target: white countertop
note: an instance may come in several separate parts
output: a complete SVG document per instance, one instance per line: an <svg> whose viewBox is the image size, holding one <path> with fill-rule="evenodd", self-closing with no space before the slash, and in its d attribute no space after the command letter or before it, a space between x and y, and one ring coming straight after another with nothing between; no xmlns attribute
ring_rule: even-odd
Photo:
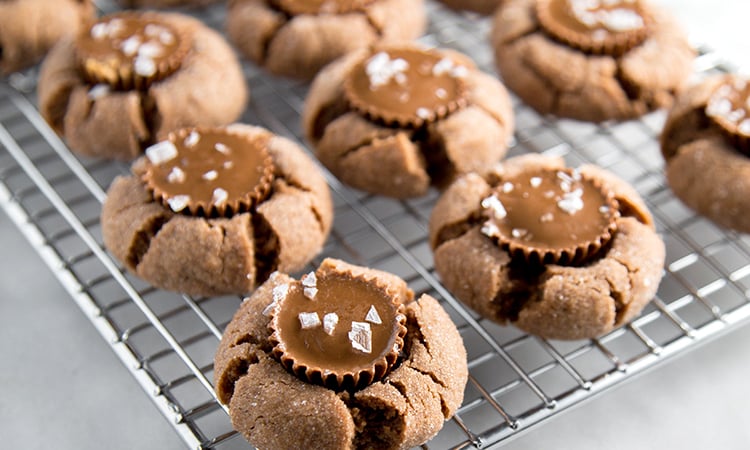
<svg viewBox="0 0 750 450"><path fill-rule="evenodd" d="M0 260L0 441L1 448L48 449L154 448L167 449L185 448L182 441L143 393L140 388L6 215L0 212L0 246L4 255ZM509 449L652 449L734 449L747 448L750 442L750 411L745 404L750 395L750 350L750 326L746 326L676 358L540 425L503 446ZM750 13L750 1L660 0L680 18L696 42L707 42L739 66L749 67L750 43L741 34Z"/></svg>

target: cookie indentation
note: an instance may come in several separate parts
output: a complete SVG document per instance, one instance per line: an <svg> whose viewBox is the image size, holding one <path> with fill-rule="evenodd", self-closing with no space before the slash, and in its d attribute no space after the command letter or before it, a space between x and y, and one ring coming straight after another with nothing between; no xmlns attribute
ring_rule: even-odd
<svg viewBox="0 0 750 450"><path fill-rule="evenodd" d="M554 38L588 53L619 56L640 44L648 37L650 16L644 4L639 0L537 0L536 10L539 21L545 31Z"/></svg>
<svg viewBox="0 0 750 450"><path fill-rule="evenodd" d="M287 13L293 16L305 14L313 15L326 14L342 14L359 11L364 11L366 7L378 0L273 0L273 4L278 8Z"/></svg>
<svg viewBox="0 0 750 450"><path fill-rule="evenodd" d="M189 128L169 134L169 138L146 149L146 155L149 163L143 177L155 199L174 212L207 217L229 217L236 213L246 212L266 198L270 192L274 169L273 161L266 147L267 137L235 134L225 129L211 129Z"/></svg>
<svg viewBox="0 0 750 450"><path fill-rule="evenodd" d="M738 150L750 156L750 83L744 78L733 77L718 86L711 96L705 109L706 114L722 131L735 146Z"/></svg>
<svg viewBox="0 0 750 450"><path fill-rule="evenodd" d="M272 316L269 326L272 331L271 341L274 345L273 353L287 369L304 381L322 385L332 389L360 389L383 378L395 363L402 348L406 329L403 309L384 288L368 280L344 276L311 272L299 281L275 287L273 306L269 312Z"/></svg>
<svg viewBox="0 0 750 450"><path fill-rule="evenodd" d="M598 252L610 239L616 229L616 220L619 215L618 204L613 193L594 180L582 176L579 172L569 169L526 171L513 178L506 179L481 201L482 214L487 218L481 229L482 233L491 238L510 253L512 257L536 263L579 264Z"/></svg>
<svg viewBox="0 0 750 450"><path fill-rule="evenodd" d="M165 78L178 70L190 47L189 40L177 29L161 20L156 14L120 13L101 18L77 37L77 57L84 76L91 84L103 83L117 89L146 89L152 83Z"/></svg>
<svg viewBox="0 0 750 450"><path fill-rule="evenodd" d="M390 126L417 127L443 118L466 105L466 87L463 80L468 74L468 68L447 57L434 52L411 48L382 50L365 58L353 67L344 81L345 96L355 109L369 118Z"/></svg>

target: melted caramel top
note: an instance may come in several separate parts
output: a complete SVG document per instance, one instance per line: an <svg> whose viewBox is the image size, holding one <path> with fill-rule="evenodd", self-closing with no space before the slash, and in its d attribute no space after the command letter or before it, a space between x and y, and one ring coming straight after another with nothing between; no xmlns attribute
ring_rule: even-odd
<svg viewBox="0 0 750 450"><path fill-rule="evenodd" d="M558 254L563 250L574 255L579 247L585 249L598 241L608 232L618 214L613 196L590 180L581 177L577 172L570 170L544 170L521 174L515 178L506 180L488 197L482 201L482 208L487 220L482 229L483 233L498 240L502 244L514 249L525 249L527 254L533 250L541 255Z"/></svg>
<svg viewBox="0 0 750 450"><path fill-rule="evenodd" d="M195 215L223 216L249 209L254 204L262 200L268 192L273 175L273 165L266 148L267 137L251 137L231 133L223 129L204 130L196 129L185 129L171 135L168 139L146 149L146 155L150 162L144 177L147 184L157 199L175 212L188 212Z"/></svg>
<svg viewBox="0 0 750 450"><path fill-rule="evenodd" d="M187 51L187 44L175 28L165 23L155 14L142 15L130 13L123 13L116 15L103 17L90 28L79 36L77 42L77 50L85 75L97 83L105 83L117 88L144 87L151 81L163 78L174 72L179 66L182 58Z"/></svg>
<svg viewBox="0 0 750 450"><path fill-rule="evenodd" d="M643 41L646 36L648 17L640 0L540 0L537 6L541 22L545 29L555 37L585 51L591 51L595 53L622 53Z"/></svg>
<svg viewBox="0 0 750 450"><path fill-rule="evenodd" d="M286 356L293 359L297 364L313 368L319 368L320 372L351 373L371 369L377 361L392 353L398 353L397 340L404 319L399 307L384 290L365 281L337 275L327 277L310 282L309 276L301 282L290 285L285 297L279 301L273 320L273 324Z"/></svg>
<svg viewBox="0 0 750 450"><path fill-rule="evenodd" d="M419 126L425 123L444 117L465 104L465 84L463 80L469 69L435 52L408 48L383 50L363 60L352 69L345 81L345 92L350 103L359 111L377 120L390 124Z"/></svg>

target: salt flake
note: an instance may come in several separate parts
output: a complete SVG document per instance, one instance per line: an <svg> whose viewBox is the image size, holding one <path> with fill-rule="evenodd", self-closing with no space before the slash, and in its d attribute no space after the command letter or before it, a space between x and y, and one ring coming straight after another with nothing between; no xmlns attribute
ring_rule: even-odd
<svg viewBox="0 0 750 450"><path fill-rule="evenodd" d="M173 167L167 177L167 181L170 183L183 183L186 178L186 174L181 168L177 167Z"/></svg>
<svg viewBox="0 0 750 450"><path fill-rule="evenodd" d="M210 170L201 175L202 179L209 181L211 181L215 180L218 176L218 172L215 170Z"/></svg>
<svg viewBox="0 0 750 450"><path fill-rule="evenodd" d="M317 285L317 279L316 275L314 271L311 271L311 272L305 275L301 278L301 282L303 286L308 287L316 287Z"/></svg>
<svg viewBox="0 0 750 450"><path fill-rule="evenodd" d="M185 209L188 205L190 201L190 196L186 195L177 195L170 197L167 202L171 210L175 212L179 212Z"/></svg>
<svg viewBox="0 0 750 450"><path fill-rule="evenodd" d="M333 335L335 329L339 321L339 316L335 313L329 313L324 315L323 322L323 328L325 333L329 335Z"/></svg>
<svg viewBox="0 0 750 450"><path fill-rule="evenodd" d="M313 287L304 287L303 289L303 293L305 297L311 300L314 300L318 292L318 289Z"/></svg>
<svg viewBox="0 0 750 450"><path fill-rule="evenodd" d="M128 57L132 57L138 53L139 48L141 45L141 39L137 36L132 36L122 41L120 47L121 51Z"/></svg>
<svg viewBox="0 0 750 450"><path fill-rule="evenodd" d="M301 327L303 330L315 328L321 325L321 321L319 317L317 312L303 312L298 315Z"/></svg>
<svg viewBox="0 0 750 450"><path fill-rule="evenodd" d="M273 303L277 303L283 300L287 297L289 290L289 284L281 284L274 287L272 291Z"/></svg>
<svg viewBox="0 0 750 450"><path fill-rule="evenodd" d="M225 190L221 188L216 188L213 192L212 200L212 204L219 206L224 204L226 201L228 197L228 192Z"/></svg>
<svg viewBox="0 0 750 450"><path fill-rule="evenodd" d="M134 59L134 70L137 75L144 77L149 77L154 75L157 71L156 64L153 59L147 57L139 56Z"/></svg>
<svg viewBox="0 0 750 450"><path fill-rule="evenodd" d="M354 349L368 354L372 352L372 333L370 324L366 322L359 322L353 321L351 325L351 329L348 334L348 337Z"/></svg>
<svg viewBox="0 0 750 450"><path fill-rule="evenodd" d="M169 141L163 141L148 147L145 151L146 155L150 162L156 166L173 159L178 156L178 151L175 145Z"/></svg>
<svg viewBox="0 0 750 450"><path fill-rule="evenodd" d="M371 305L371 306L367 313L365 320L368 322L375 324L382 324L382 321L374 305Z"/></svg>
<svg viewBox="0 0 750 450"><path fill-rule="evenodd" d="M222 143L217 143L214 145L214 149L219 152L223 154L228 154L231 152L230 151L229 147Z"/></svg>
<svg viewBox="0 0 750 450"><path fill-rule="evenodd" d="M540 177L532 177L530 180L530 185L534 188L538 188L542 183L542 178Z"/></svg>
<svg viewBox="0 0 750 450"><path fill-rule="evenodd" d="M200 135L197 131L193 130L188 135L184 140L183 143L186 147L191 148L198 144L200 140Z"/></svg>
<svg viewBox="0 0 750 450"><path fill-rule="evenodd" d="M110 86L106 84L97 84L91 88L88 93L88 98L92 100L97 100L107 95L111 92Z"/></svg>
<svg viewBox="0 0 750 450"><path fill-rule="evenodd" d="M502 219L507 216L507 212L499 198L497 198L494 194L482 200L481 205L483 208L491 210L492 214L495 219Z"/></svg>

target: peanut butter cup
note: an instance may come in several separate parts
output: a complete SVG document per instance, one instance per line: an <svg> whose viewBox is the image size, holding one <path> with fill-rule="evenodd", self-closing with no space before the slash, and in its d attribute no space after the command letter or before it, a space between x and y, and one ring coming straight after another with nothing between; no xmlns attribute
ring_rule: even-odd
<svg viewBox="0 0 750 450"><path fill-rule="evenodd" d="M104 83L116 89L145 89L153 82L161 80L178 70L190 47L188 38L176 28L163 21L159 14L123 12L103 17L79 35L76 44L78 61L84 77L91 83Z"/></svg>
<svg viewBox="0 0 750 450"><path fill-rule="evenodd" d="M207 129L187 128L170 134L167 139L146 149L148 166L143 176L144 181L156 200L171 210L196 216L217 217L229 217L249 210L269 194L274 171L274 165L266 147L268 138L264 136L250 136L246 134L236 134L224 128Z"/></svg>
<svg viewBox="0 0 750 450"><path fill-rule="evenodd" d="M386 288L373 280L336 273L318 271L309 273L300 280L277 286L274 290L274 300L266 311L270 316L271 342L274 346L273 352L285 368L304 381L325 386L331 389L352 390L360 389L383 378L398 359L406 332L403 305L396 301Z"/></svg>
<svg viewBox="0 0 750 450"><path fill-rule="evenodd" d="M579 172L568 169L542 169L520 173L517 177L505 179L492 193L481 201L482 213L487 219L481 229L482 233L491 238L510 253L513 258L520 258L533 263L571 265L579 264L598 252L610 239L616 228L616 220L619 216L618 204L612 193L595 180L582 176Z"/></svg>
<svg viewBox="0 0 750 450"><path fill-rule="evenodd" d="M369 118L389 126L418 127L443 118L466 105L466 87L463 80L469 69L447 56L443 56L433 51L417 49L418 48L388 48L366 57L352 68L344 82L345 97L355 109Z"/></svg>
<svg viewBox="0 0 750 450"><path fill-rule="evenodd" d="M292 16L306 14L310 15L327 14L343 14L358 11L363 11L369 5L378 0L272 0L272 4L283 11Z"/></svg>
<svg viewBox="0 0 750 450"><path fill-rule="evenodd" d="M732 76L717 87L709 99L705 111L706 115L721 129L723 133L736 147L742 153L750 156L750 84L747 79L736 76Z"/></svg>
<svg viewBox="0 0 750 450"><path fill-rule="evenodd" d="M542 28L555 39L588 53L619 56L641 43L647 38L651 17L642 0L536 0L536 12Z"/></svg>

